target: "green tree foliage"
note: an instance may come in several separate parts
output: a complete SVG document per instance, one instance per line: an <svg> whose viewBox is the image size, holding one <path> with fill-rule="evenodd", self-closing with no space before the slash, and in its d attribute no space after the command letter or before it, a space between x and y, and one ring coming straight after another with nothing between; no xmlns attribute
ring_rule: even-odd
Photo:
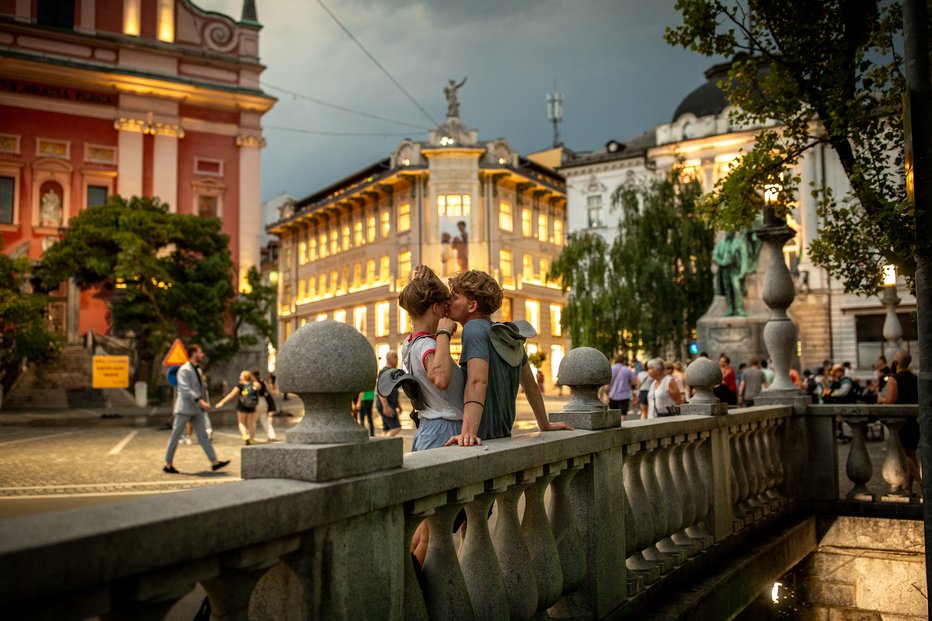
<svg viewBox="0 0 932 621"><path fill-rule="evenodd" d="M254 314L268 298L268 289L254 285L252 294L236 298L233 285L234 270L229 249L229 237L222 233L220 219L169 213L167 205L154 198L134 197L128 200L114 195L107 204L86 209L71 220L63 239L46 252L36 273L48 287L72 276L81 289L97 289L98 295L110 302L112 326L118 331L133 330L137 336L141 361L140 375L146 378L149 365L163 354L174 337L187 336L201 343L214 360L228 360L242 345L251 342L238 334L245 323L256 324L263 335L269 330ZM237 330L231 335L227 329L230 325Z"/></svg>
<svg viewBox="0 0 932 621"><path fill-rule="evenodd" d="M869 294L876 293L884 263L893 263L910 279L914 273L917 242L913 207L906 201L901 101L904 85L901 57L895 47L902 34L901 3L876 0L677 0L676 7L683 17L683 25L667 29L666 40L708 56L735 57L727 79L720 85L737 108L731 122L743 127L770 125L759 132L756 144L702 202L703 214L728 230L749 226L762 207L761 191L769 184L781 187L775 207L782 214L795 202L799 178L791 172L804 153L825 144L835 151L851 185L850 196L836 197L824 187L811 187L823 225L809 250L814 261L844 283L847 290Z"/></svg>
<svg viewBox="0 0 932 621"><path fill-rule="evenodd" d="M260 337L274 344L276 339L276 329L272 313L277 297L276 287L262 283L260 272L253 266L248 269L246 279L247 285L246 290L240 291L229 308L233 319L233 331L228 337L214 345L214 356L224 360L230 358L243 347L253 346L258 343Z"/></svg>
<svg viewBox="0 0 932 621"><path fill-rule="evenodd" d="M617 352L643 349L650 354L660 354L669 350L682 351L691 338L692 329L713 300L711 254L714 244L714 231L695 215L696 203L702 193L696 181L682 182L675 170L669 178L622 185L613 193L613 207L622 210L623 216L615 242L610 247L601 236L585 232L572 234L565 249L552 265L550 277L562 279L563 292L569 292L569 300L563 314L563 323L574 345L595 347L611 358Z"/></svg>
<svg viewBox="0 0 932 621"><path fill-rule="evenodd" d="M0 378L4 378L23 358L35 362L42 362L53 358L58 351L59 343L50 331L46 318L47 299L44 295L27 292L27 278L30 265L29 259L25 257L14 259L0 252Z"/></svg>

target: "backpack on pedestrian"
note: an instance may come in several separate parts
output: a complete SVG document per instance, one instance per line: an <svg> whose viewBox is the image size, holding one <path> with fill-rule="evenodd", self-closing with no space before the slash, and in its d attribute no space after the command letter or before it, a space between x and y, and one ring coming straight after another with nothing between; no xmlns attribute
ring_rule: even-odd
<svg viewBox="0 0 932 621"><path fill-rule="evenodd" d="M255 383L251 382L251 383L242 385L240 390L239 399L240 408L247 411L253 411L257 407L259 400L259 390L256 388Z"/></svg>

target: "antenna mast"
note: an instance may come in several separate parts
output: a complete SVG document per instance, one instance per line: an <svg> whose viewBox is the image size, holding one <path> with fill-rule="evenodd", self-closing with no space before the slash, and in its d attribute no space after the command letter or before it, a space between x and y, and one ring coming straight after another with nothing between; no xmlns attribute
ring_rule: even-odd
<svg viewBox="0 0 932 621"><path fill-rule="evenodd" d="M559 133L559 124L563 118L563 94L556 90L547 95L547 100L548 118L553 125L553 130L554 134L553 141L553 146L558 147L562 145Z"/></svg>

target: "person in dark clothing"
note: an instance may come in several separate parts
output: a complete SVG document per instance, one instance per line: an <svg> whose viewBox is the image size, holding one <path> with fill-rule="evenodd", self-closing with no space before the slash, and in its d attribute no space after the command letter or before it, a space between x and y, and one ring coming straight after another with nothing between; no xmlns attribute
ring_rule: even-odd
<svg viewBox="0 0 932 621"><path fill-rule="evenodd" d="M918 404L918 377L909 370L911 362L911 356L908 352L901 350L896 353L893 362L894 374L887 376L886 392L878 397L877 404ZM900 441L907 459L909 470L908 489L911 493L913 481L917 481L921 487L922 481L919 471L916 452L918 448L920 437L920 431L916 417L909 417L900 429L899 434Z"/></svg>

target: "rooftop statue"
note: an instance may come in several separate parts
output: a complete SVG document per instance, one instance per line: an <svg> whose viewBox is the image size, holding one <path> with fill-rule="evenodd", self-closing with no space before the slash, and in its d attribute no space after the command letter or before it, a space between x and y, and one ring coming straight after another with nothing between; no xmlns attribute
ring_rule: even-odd
<svg viewBox="0 0 932 621"><path fill-rule="evenodd" d="M457 95L458 89L464 85L467 79L465 76L462 81L458 84L452 79L449 80L449 85L444 88L444 92L448 103L448 108L447 117L459 117L459 105Z"/></svg>

